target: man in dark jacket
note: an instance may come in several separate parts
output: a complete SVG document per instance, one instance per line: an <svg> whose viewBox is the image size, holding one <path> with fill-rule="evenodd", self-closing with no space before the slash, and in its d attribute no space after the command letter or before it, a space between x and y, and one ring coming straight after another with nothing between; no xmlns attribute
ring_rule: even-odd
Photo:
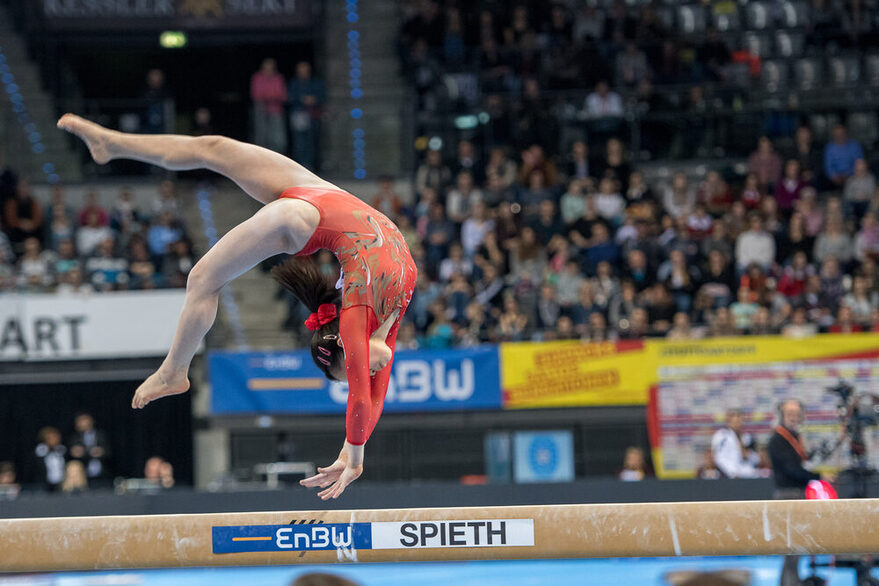
<svg viewBox="0 0 879 586"><path fill-rule="evenodd" d="M805 416L803 404L797 399L790 399L783 402L779 407L780 424L776 429L769 442L768 449L773 471L776 487L773 497L777 499L804 499L807 484L812 480L819 480L822 476L805 468L803 464L809 458L801 440L799 430ZM791 586L801 584L798 572L799 556L785 556L780 585Z"/></svg>

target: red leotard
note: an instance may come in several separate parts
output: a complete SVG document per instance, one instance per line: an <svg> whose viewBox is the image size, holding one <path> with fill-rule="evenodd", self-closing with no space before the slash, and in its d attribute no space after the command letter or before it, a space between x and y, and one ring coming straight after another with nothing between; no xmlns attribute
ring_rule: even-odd
<svg viewBox="0 0 879 586"><path fill-rule="evenodd" d="M410 301L416 280L417 270L401 233L388 218L356 197L344 191L315 188L290 188L279 197L304 200L320 210L320 222L313 235L297 256L311 255L320 249L330 250L340 262L344 276L340 320L340 335L345 352L345 366L349 387L346 422L347 441L355 445L363 445L371 434L381 414L391 372L396 335L403 315ZM368 342L371 335L397 309L399 313L385 341L392 351L391 363L370 378Z"/></svg>

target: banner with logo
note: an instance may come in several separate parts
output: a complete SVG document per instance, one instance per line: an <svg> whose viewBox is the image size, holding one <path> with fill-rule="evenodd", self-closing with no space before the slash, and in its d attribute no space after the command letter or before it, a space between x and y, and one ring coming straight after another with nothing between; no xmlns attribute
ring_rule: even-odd
<svg viewBox="0 0 879 586"><path fill-rule="evenodd" d="M509 343L500 345L502 372L501 376L504 408L520 408L613 405L641 405L646 404L649 386L655 378L655 362L643 341L628 341L588 344L575 341L541 343Z"/></svg>
<svg viewBox="0 0 879 586"><path fill-rule="evenodd" d="M181 289L160 291L122 292L76 295L41 294L25 295L0 295L0 360L60 360L152 356L163 356L170 347L186 293Z"/></svg>
<svg viewBox="0 0 879 586"><path fill-rule="evenodd" d="M651 342L658 364L656 383L652 386L648 408L648 426L656 471L659 476L668 478L693 476L698 468L710 465L711 436L723 426L728 410L737 409L744 413L745 431L755 437L758 445L765 446L776 424L776 408L786 398L797 398L806 405L807 417L804 427L804 439L813 449L823 444L832 445L838 440L840 429L838 417L839 396L827 390L842 380L853 385L856 392L874 394L879 387L879 334L853 334L849 335L821 335L803 339L776 337L742 337L689 342ZM879 435L875 427L869 427L865 436L872 465L879 465ZM842 448L821 465L845 468L849 464L846 447Z"/></svg>
<svg viewBox="0 0 879 586"><path fill-rule="evenodd" d="M347 398L347 385L328 381L314 364L308 349L288 352L256 353L214 352L208 357L212 387L212 413L217 414L262 413L345 413ZM474 410L479 409L500 409L501 401L497 347L490 346L468 349L436 351L398 351L395 355L383 412Z"/></svg>
<svg viewBox="0 0 879 586"><path fill-rule="evenodd" d="M307 28L313 24L311 0L39 0L44 23L51 29L66 30L171 29L208 29Z"/></svg>

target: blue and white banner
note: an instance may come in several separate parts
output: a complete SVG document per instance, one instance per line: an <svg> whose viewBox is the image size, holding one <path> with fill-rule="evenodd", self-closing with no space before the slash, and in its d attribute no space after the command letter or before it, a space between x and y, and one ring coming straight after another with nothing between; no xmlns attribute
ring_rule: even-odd
<svg viewBox="0 0 879 586"><path fill-rule="evenodd" d="M347 385L328 381L314 364L308 349L286 352L258 353L214 352L208 356L212 389L212 414L272 413L321 414L344 413L347 400ZM489 409L501 409L498 351L496 346L439 351L398 351L395 355L384 407L385 412L443 411Z"/></svg>
<svg viewBox="0 0 879 586"><path fill-rule="evenodd" d="M480 520L446 520L407 522L372 522L229 526L212 526L212 550L214 554L257 552L352 550L469 547L510 547L534 545L533 519L484 519Z"/></svg>

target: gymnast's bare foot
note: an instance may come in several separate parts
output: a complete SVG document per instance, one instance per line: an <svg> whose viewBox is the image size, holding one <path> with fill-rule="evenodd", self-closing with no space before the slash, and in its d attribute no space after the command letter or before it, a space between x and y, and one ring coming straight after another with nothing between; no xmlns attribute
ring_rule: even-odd
<svg viewBox="0 0 879 586"><path fill-rule="evenodd" d="M187 391L191 384L185 375L180 378L165 378L157 372L148 377L138 388L132 400L132 408L137 409L141 409L149 403L157 399L167 396L181 394Z"/></svg>
<svg viewBox="0 0 879 586"><path fill-rule="evenodd" d="M73 114L67 113L60 118L57 123L58 128L65 130L74 134L83 140L86 144L94 161L99 164L104 164L110 161L113 157L110 151L108 137L113 132L97 124L84 119L79 116Z"/></svg>

